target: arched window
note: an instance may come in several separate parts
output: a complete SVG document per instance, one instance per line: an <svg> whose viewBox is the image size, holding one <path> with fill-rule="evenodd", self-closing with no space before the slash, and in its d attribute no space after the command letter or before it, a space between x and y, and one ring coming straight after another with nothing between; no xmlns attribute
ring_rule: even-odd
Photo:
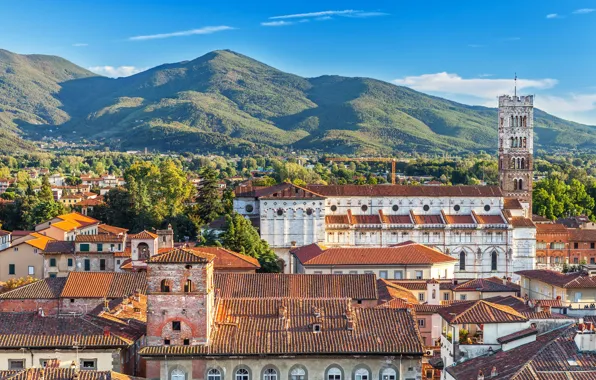
<svg viewBox="0 0 596 380"><path fill-rule="evenodd" d="M342 373L340 369L336 367L331 367L327 372L327 376L326 380L342 380Z"/></svg>
<svg viewBox="0 0 596 380"><path fill-rule="evenodd" d="M513 127L514 125L514 117L512 114L510 122L510 127Z"/></svg>
<svg viewBox="0 0 596 380"><path fill-rule="evenodd" d="M171 290L171 281L167 279L165 279L161 281L161 292L164 293L169 293Z"/></svg>
<svg viewBox="0 0 596 380"><path fill-rule="evenodd" d="M50 267L56 267L56 258L50 258Z"/></svg>
<svg viewBox="0 0 596 380"><path fill-rule="evenodd" d="M221 374L220 370L216 369L209 369L209 370L207 374L207 380L221 380Z"/></svg>
<svg viewBox="0 0 596 380"><path fill-rule="evenodd" d="M382 371L381 379L379 380L397 380L397 374L394 368L387 368Z"/></svg>
<svg viewBox="0 0 596 380"><path fill-rule="evenodd" d="M171 380L185 380L185 374L182 370L178 369L174 369L171 373Z"/></svg>
<svg viewBox="0 0 596 380"><path fill-rule="evenodd" d="M466 263L466 254L463 250L461 253L460 251L459 262L460 271L465 271Z"/></svg>
<svg viewBox="0 0 596 380"><path fill-rule="evenodd" d="M249 380L249 373L247 369L245 368L240 368L236 371L235 376L235 380Z"/></svg>
<svg viewBox="0 0 596 380"><path fill-rule="evenodd" d="M521 158L521 164L520 168L523 169L525 169L525 159L523 158Z"/></svg>
<svg viewBox="0 0 596 380"><path fill-rule="evenodd" d="M138 256L140 260L146 260L150 258L150 251L149 246L148 244L143 242L144 243L139 243L137 246Z"/></svg>
<svg viewBox="0 0 596 380"><path fill-rule="evenodd" d="M290 372L290 380L306 380L306 373L304 369L300 367L294 367Z"/></svg>
<svg viewBox="0 0 596 380"><path fill-rule="evenodd" d="M192 292L194 291L194 287L192 281L189 279L187 279L184 286L184 292L187 293Z"/></svg>
<svg viewBox="0 0 596 380"><path fill-rule="evenodd" d="M263 375L263 380L278 380L278 375L277 371L273 368L268 368L264 370Z"/></svg>
<svg viewBox="0 0 596 380"><path fill-rule="evenodd" d="M519 121L518 116L515 116L515 120L514 125L515 127L519 126Z"/></svg>
<svg viewBox="0 0 596 380"><path fill-rule="evenodd" d="M512 137L510 138L511 142L510 147L513 147L514 145L514 138Z"/></svg>
<svg viewBox="0 0 596 380"><path fill-rule="evenodd" d="M510 165L510 169L514 169L515 167L515 158L512 158L511 161Z"/></svg>
<svg viewBox="0 0 596 380"><path fill-rule="evenodd" d="M504 120L502 116L500 119L500 125L503 126L504 122Z"/></svg>
<svg viewBox="0 0 596 380"><path fill-rule="evenodd" d="M523 119L523 126L526 127L527 127L527 116L524 116Z"/></svg>
<svg viewBox="0 0 596 380"><path fill-rule="evenodd" d="M525 149L527 146L527 138L525 137L523 139L523 143L522 145Z"/></svg>
<svg viewBox="0 0 596 380"><path fill-rule="evenodd" d="M519 169L521 165L521 161L520 158L517 158L517 169Z"/></svg>
<svg viewBox="0 0 596 380"><path fill-rule="evenodd" d="M368 370L364 368L360 368L355 371L355 380L370 380L370 378Z"/></svg>
<svg viewBox="0 0 596 380"><path fill-rule="evenodd" d="M492 271L496 271L497 270L497 266L498 256L496 251L493 251L491 255L491 269Z"/></svg>
<svg viewBox="0 0 596 380"><path fill-rule="evenodd" d="M523 184L522 179L519 179L518 182L518 190L523 190Z"/></svg>
<svg viewBox="0 0 596 380"><path fill-rule="evenodd" d="M514 184L514 190L518 190L518 180L516 179L515 178L513 182Z"/></svg>

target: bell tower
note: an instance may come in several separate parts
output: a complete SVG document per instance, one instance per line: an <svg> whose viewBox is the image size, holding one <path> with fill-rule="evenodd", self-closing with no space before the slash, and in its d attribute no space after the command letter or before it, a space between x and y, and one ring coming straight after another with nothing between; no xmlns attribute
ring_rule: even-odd
<svg viewBox="0 0 596 380"><path fill-rule="evenodd" d="M499 143L498 154L499 176L500 186L505 198L518 199L526 211L526 217L531 217L532 211L533 165L533 96L518 96L515 92L515 96L504 95L499 97L498 129Z"/></svg>

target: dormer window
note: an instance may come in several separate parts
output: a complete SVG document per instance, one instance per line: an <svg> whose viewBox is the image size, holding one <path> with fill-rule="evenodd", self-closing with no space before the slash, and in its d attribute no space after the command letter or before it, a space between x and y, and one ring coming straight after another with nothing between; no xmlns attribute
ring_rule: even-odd
<svg viewBox="0 0 596 380"><path fill-rule="evenodd" d="M321 325L319 324L313 324L313 332L316 333L320 333L321 331Z"/></svg>

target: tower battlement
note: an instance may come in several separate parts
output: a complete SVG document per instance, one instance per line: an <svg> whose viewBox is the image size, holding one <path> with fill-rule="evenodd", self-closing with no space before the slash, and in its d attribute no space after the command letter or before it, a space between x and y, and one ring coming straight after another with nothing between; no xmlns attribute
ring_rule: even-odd
<svg viewBox="0 0 596 380"><path fill-rule="evenodd" d="M517 96L503 95L499 97L499 107L518 106L533 106L533 95L521 96Z"/></svg>

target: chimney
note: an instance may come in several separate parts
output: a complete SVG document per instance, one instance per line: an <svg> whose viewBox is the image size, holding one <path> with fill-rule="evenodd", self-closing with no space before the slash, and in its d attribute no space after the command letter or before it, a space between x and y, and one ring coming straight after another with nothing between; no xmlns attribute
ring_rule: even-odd
<svg viewBox="0 0 596 380"><path fill-rule="evenodd" d="M134 298L138 303L140 300L140 295L141 293L139 289L136 289L134 293Z"/></svg>
<svg viewBox="0 0 596 380"><path fill-rule="evenodd" d="M503 284L503 285L507 285L507 278L505 276L502 278Z"/></svg>
<svg viewBox="0 0 596 380"><path fill-rule="evenodd" d="M278 307L278 317L281 319L286 319L287 317L287 307L283 304Z"/></svg>
<svg viewBox="0 0 596 380"><path fill-rule="evenodd" d="M534 310L537 314L538 313L542 312L542 308L541 303L540 301L536 301L536 302L534 306Z"/></svg>
<svg viewBox="0 0 596 380"><path fill-rule="evenodd" d="M107 298L104 298L104 306L103 308L104 312L109 312L110 310L109 306L109 302Z"/></svg>
<svg viewBox="0 0 596 380"><path fill-rule="evenodd" d="M321 311L319 307L314 307L313 309L313 313L315 317L320 318L321 316Z"/></svg>
<svg viewBox="0 0 596 380"><path fill-rule="evenodd" d="M479 370L477 378L477 380L484 380L484 375L482 370Z"/></svg>
<svg viewBox="0 0 596 380"><path fill-rule="evenodd" d="M292 248L296 247L296 241L291 241L291 247L294 247Z"/></svg>
<svg viewBox="0 0 596 380"><path fill-rule="evenodd" d="M40 317L44 317L45 315L43 308L39 308L38 311L38 316Z"/></svg>
<svg viewBox="0 0 596 380"><path fill-rule="evenodd" d="M106 337L110 336L110 330L109 326L104 326L103 330L103 334L105 338Z"/></svg>
<svg viewBox="0 0 596 380"><path fill-rule="evenodd" d="M491 377L495 377L499 374L498 373L496 366L493 366L491 372Z"/></svg>

